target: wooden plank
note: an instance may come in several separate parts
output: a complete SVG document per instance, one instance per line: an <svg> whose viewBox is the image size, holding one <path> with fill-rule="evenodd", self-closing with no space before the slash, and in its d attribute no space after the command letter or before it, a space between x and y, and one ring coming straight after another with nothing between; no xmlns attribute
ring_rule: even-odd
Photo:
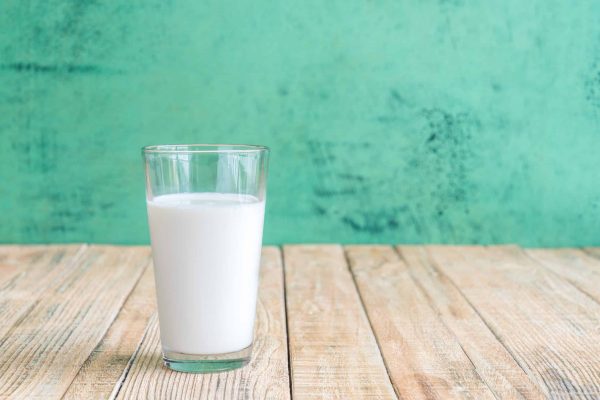
<svg viewBox="0 0 600 400"><path fill-rule="evenodd" d="M527 249L526 253L535 260L558 275L567 280L583 292L600 303L600 260L586 253L579 249ZM594 250L589 251L594 255Z"/></svg>
<svg viewBox="0 0 600 400"><path fill-rule="evenodd" d="M62 245L58 246L0 246L0 270L3 278L0 282L0 333L0 347L2 339L9 333L14 324L26 317L39 300L44 291L55 282L60 280L77 268L77 262L85 249L86 245Z"/></svg>
<svg viewBox="0 0 600 400"><path fill-rule="evenodd" d="M582 249L582 250L594 257L596 258L600 258L600 247L586 247Z"/></svg>
<svg viewBox="0 0 600 400"><path fill-rule="evenodd" d="M155 289L153 267L149 264L104 337L86 361L64 395L63 399L81 400L86 399L108 399L114 389L119 387L120 380L124 378L124 373L128 367L149 323L150 319L156 310Z"/></svg>
<svg viewBox="0 0 600 400"><path fill-rule="evenodd" d="M57 398L62 396L86 359L103 336L149 260L148 248L134 248L99 246L91 246L86 249L73 268L67 268L59 279L55 279L28 312L27 317L17 321L0 344L0 397L16 399ZM30 289L28 293L35 294Z"/></svg>
<svg viewBox="0 0 600 400"><path fill-rule="evenodd" d="M261 273L253 355L249 365L241 369L219 374L188 374L172 371L163 366L161 352L157 317L153 318L143 339L134 361L118 394L118 398L163 399L195 398L218 399L289 399L289 381L287 361L287 339L285 325L283 274L280 250L274 247L265 247L262 252Z"/></svg>
<svg viewBox="0 0 600 400"><path fill-rule="evenodd" d="M78 244L75 245L0 245L0 283L3 290L10 288L20 280L41 269L46 268L45 275L57 268L56 266L69 260L69 258L87 246L86 245ZM6 277L18 274L20 279L11 280L10 285L5 283Z"/></svg>
<svg viewBox="0 0 600 400"><path fill-rule="evenodd" d="M494 399L494 395L478 374L473 364L454 335L441 320L436 302L437 298L442 298L446 293L435 293L446 288L436 287L432 293L416 283L412 270L421 266L410 263L410 268L390 246L347 246L346 252L368 315L380 346L394 387L400 398L421 399Z"/></svg>
<svg viewBox="0 0 600 400"><path fill-rule="evenodd" d="M41 245L0 245L0 292L3 292L12 286L21 278L25 277L27 272L31 272L31 269L40 269L45 267L50 270L58 264L68 250L78 250L82 245L45 246Z"/></svg>
<svg viewBox="0 0 600 400"><path fill-rule="evenodd" d="M600 398L600 337L600 305L569 283L531 259L516 246L478 247L434 246L427 249L436 268L453 282L519 364L534 381L551 398Z"/></svg>
<svg viewBox="0 0 600 400"><path fill-rule="evenodd" d="M292 381L292 398L297 399L365 399L369 398L388 399L396 398L375 339L340 246L336 245L291 245L284 248L289 345Z"/></svg>
<svg viewBox="0 0 600 400"><path fill-rule="evenodd" d="M475 367L476 371L486 384L494 393L497 398L504 399L541 399L545 397L543 392L535 385L510 354L497 339L484 322L459 291L445 275L438 273L424 248L420 246L402 246L397 248L405 262L409 265L409 270L413 278L424 292L428 301L446 327L453 332L460 343L461 347Z"/></svg>

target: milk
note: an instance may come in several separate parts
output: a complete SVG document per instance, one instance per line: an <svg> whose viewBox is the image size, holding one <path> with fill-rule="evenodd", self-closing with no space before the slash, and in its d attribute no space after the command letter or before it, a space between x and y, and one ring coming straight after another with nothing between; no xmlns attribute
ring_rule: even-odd
<svg viewBox="0 0 600 400"><path fill-rule="evenodd" d="M252 344L264 213L264 203L253 196L217 193L184 193L156 197L147 203L156 281L161 339L163 351L191 354L213 354L235 352Z"/></svg>

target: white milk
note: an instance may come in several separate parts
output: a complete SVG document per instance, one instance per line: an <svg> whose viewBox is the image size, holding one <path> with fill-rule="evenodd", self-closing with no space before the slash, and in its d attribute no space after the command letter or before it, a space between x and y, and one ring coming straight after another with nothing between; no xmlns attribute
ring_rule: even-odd
<svg viewBox="0 0 600 400"><path fill-rule="evenodd" d="M264 211L264 202L252 196L216 193L191 193L159 196L148 202L148 212L157 289L161 341L164 351L192 354L213 354L233 352L244 349L252 343L259 270Z"/></svg>

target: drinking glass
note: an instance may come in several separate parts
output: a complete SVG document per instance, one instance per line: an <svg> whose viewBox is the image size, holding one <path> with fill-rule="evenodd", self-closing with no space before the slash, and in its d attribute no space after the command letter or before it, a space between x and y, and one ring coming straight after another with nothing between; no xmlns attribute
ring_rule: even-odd
<svg viewBox="0 0 600 400"><path fill-rule="evenodd" d="M165 366L175 370L185 372L209 372L222 371L241 367L248 363L251 357L263 227L269 148L262 146L249 145L196 144L192 145L161 145L147 146L142 149L145 166L147 207L155 274L161 342Z"/></svg>

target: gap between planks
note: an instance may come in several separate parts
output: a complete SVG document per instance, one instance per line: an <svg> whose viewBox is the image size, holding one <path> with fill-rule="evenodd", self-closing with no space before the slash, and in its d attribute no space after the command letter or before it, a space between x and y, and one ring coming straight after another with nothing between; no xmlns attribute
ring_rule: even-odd
<svg viewBox="0 0 600 400"><path fill-rule="evenodd" d="M574 249L576 248L564 248L562 249L526 249L525 253L538 263L570 283L600 305L600 248Z"/></svg>
<svg viewBox="0 0 600 400"><path fill-rule="evenodd" d="M64 394L85 361L109 328L130 291L147 263L148 253L147 248L139 248L108 246L81 246L79 250L32 266L22 281L33 278L29 286L18 289L20 284L17 280L14 288L1 292L8 297L8 304L21 304L23 299L36 298L27 308L23 318L15 320L9 332L2 338L0 358L0 397L18 398L59 398ZM49 246L48 253L60 252L63 246Z"/></svg>
<svg viewBox="0 0 600 400"><path fill-rule="evenodd" d="M582 397L595 399L600 392L593 376L600 376L594 354L598 354L598 333L593 330L600 314L600 250L596 249L544 249L522 250L516 247L400 246L401 257L388 246L347 246L345 255L339 246L286 246L286 269L280 267L280 321L286 353L284 378L277 392L289 398L291 390L296 398L364 398L395 398L393 390L402 398L485 398L491 395L500 398ZM118 387L121 373L127 373L139 360L133 352L159 354L157 322L149 318L155 306L144 303L153 289L151 269L138 267L138 278L128 281L129 291L110 301L114 323L98 316L94 339L84 341L91 354L82 360L78 371L69 367L58 381L46 368L44 374L20 366L22 387L13 387L12 397L36 398L64 392L65 398L105 398L112 378ZM85 246L73 246L29 247L13 259L0 247L0 289L0 309L13 310L11 327L0 336L0 340L11 343L7 334L23 334L27 318L56 307L46 297L46 290L72 300L73 286L82 287L81 280L98 273L97 261L104 259ZM298 340L289 333L303 326L303 319L315 304L324 308L327 324L345 323L334 303L339 301L350 306L349 314L358 321L357 332L334 343L334 353L317 355L317 362L310 371L301 362L328 340L319 337ZM169 378L166 383L180 380L179 393L232 394L238 390L236 371L227 377L221 391L217 390L224 381L210 379L199 393L193 377ZM338 359L346 342L367 344L359 348L358 363L375 361L371 376L347 384L351 379L356 360ZM120 335L129 332L128 311L143 307L136 327L124 342ZM335 363L344 363L351 368L334 385L328 374L335 374ZM561 326L567 346L554 341L552 331L547 331L547 324ZM103 357L124 367L102 376ZM28 286L33 285L35 296L17 297L7 295ZM316 321L309 329L329 335L329 327ZM44 380L44 395L29 381L32 377ZM507 308L517 314L520 332L514 331L513 316L506 313ZM519 337L523 331L537 335L537 342ZM306 381L323 383L320 389L306 389ZM16 268L22 261L34 275L24 273ZM545 314L535 314L528 307L532 304L544 310ZM521 288L528 288L527 303L519 297ZM108 259L123 259L123 247ZM577 358L565 351L570 348L583 352ZM122 378L125 388L132 377L125 374ZM366 356L375 347L379 358ZM578 329L584 337L574 337L572 329ZM312 302L310 292L320 295ZM124 395L113 387L113 395ZM18 354L25 359L33 353ZM539 352L535 345L547 346ZM101 390L94 392L95 382ZM333 289L328 292L318 285ZM83 271L76 270L81 263Z"/></svg>
<svg viewBox="0 0 600 400"><path fill-rule="evenodd" d="M432 246L427 248L427 253L438 269L450 279L473 306L488 326L548 398L600 398L600 384L597 378L600 374L598 355L600 351L600 333L597 329L600 313L600 305L591 299L569 282L532 259L516 246L465 247L449 246Z"/></svg>
<svg viewBox="0 0 600 400"><path fill-rule="evenodd" d="M346 262L341 245L284 245L287 314L292 390L292 397L300 399L395 399L396 397L368 320Z"/></svg>
<svg viewBox="0 0 600 400"><path fill-rule="evenodd" d="M393 383L400 398L430 399L461 398L515 398L540 399L544 397L510 356L458 291L421 256L419 247L406 247L402 259L391 246L346 246L350 265L376 335Z"/></svg>
<svg viewBox="0 0 600 400"><path fill-rule="evenodd" d="M153 267L149 261L143 273L123 305L114 321L100 342L84 363L63 397L70 400L81 399L100 399L113 398L112 392L120 386L129 369L130 364L135 357L135 352L142 339L144 333L152 315L156 310Z"/></svg>

